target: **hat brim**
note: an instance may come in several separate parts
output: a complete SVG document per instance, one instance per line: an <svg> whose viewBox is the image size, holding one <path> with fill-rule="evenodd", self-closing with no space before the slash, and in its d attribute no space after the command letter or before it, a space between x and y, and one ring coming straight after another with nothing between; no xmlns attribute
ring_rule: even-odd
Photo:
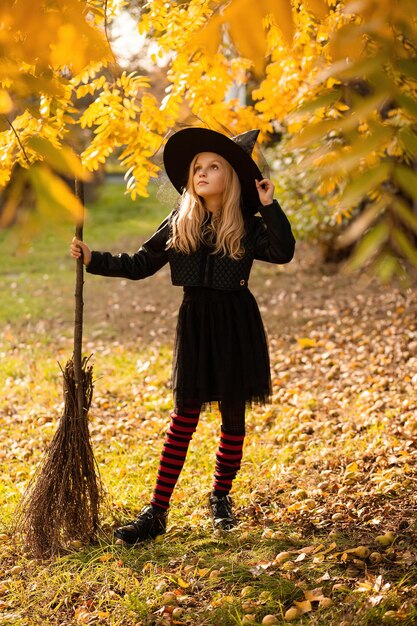
<svg viewBox="0 0 417 626"><path fill-rule="evenodd" d="M194 157L201 152L215 152L227 160L236 172L240 182L242 194L242 204L244 209L255 213L259 205L259 197L256 186L255 180L261 180L263 175L253 159L242 147L226 136L218 132L204 128L187 128L177 132L168 139L163 154L164 167L168 177L179 193L183 192L186 186L189 172L189 168Z"/></svg>

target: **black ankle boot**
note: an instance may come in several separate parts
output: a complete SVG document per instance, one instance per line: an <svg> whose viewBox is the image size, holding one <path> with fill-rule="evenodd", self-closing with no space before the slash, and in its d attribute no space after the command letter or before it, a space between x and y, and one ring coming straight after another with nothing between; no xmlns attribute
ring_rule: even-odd
<svg viewBox="0 0 417 626"><path fill-rule="evenodd" d="M229 530L234 527L237 523L232 511L232 502L229 495L217 496L212 492L209 497L209 507L213 522L214 529Z"/></svg>
<svg viewBox="0 0 417 626"><path fill-rule="evenodd" d="M165 533L166 529L168 511L162 510L157 510L151 505L146 505L141 511L139 515L135 520L124 526L117 528L114 532L115 537L122 540L127 543L132 545L155 537Z"/></svg>

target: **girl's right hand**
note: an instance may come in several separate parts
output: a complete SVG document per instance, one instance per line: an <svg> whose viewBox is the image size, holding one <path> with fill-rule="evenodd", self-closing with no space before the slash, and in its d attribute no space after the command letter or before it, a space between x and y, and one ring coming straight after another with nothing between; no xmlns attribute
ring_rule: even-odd
<svg viewBox="0 0 417 626"><path fill-rule="evenodd" d="M90 249L85 243L74 237L72 240L70 247L70 253L73 258L77 259L82 256L84 265L86 266L90 263L92 254Z"/></svg>

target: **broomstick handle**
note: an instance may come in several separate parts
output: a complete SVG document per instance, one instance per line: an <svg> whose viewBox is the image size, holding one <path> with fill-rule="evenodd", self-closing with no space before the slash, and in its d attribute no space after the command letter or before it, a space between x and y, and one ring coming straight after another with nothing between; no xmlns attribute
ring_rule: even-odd
<svg viewBox="0 0 417 626"><path fill-rule="evenodd" d="M83 324L83 309L84 305L83 298L84 271L83 266L83 260L82 256L76 260L75 304L74 329L74 350L73 354L74 370L74 378L77 397L78 417L83 416L84 406L84 397L82 367L82 346ZM82 181L75 179L75 194L84 208L84 186ZM81 242L83 239L84 211L76 225L75 235Z"/></svg>

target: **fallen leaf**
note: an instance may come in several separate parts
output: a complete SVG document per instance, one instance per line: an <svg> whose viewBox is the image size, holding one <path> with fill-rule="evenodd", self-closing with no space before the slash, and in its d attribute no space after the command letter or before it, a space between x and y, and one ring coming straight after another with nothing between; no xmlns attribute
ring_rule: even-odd
<svg viewBox="0 0 417 626"><path fill-rule="evenodd" d="M304 595L306 599L307 600L311 602L318 602L324 598L322 587L321 587L313 589L304 591Z"/></svg>
<svg viewBox="0 0 417 626"><path fill-rule="evenodd" d="M310 601L311 600L305 600L303 601L295 601L294 603L301 615L309 612L312 610L312 605Z"/></svg>
<svg viewBox="0 0 417 626"><path fill-rule="evenodd" d="M317 343L316 339L314 339L306 337L300 337L302 338L297 338L298 345L303 349L309 348L311 347L315 347Z"/></svg>

